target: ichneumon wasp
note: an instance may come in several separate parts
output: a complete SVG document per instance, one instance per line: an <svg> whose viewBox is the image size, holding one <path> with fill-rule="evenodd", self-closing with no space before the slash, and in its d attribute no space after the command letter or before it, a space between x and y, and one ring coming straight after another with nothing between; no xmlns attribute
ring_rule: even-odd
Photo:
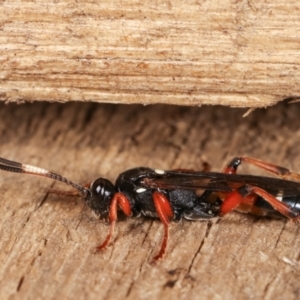
<svg viewBox="0 0 300 300"><path fill-rule="evenodd" d="M82 196L90 208L98 215L109 218L110 228L105 240L95 251L99 251L106 248L112 238L119 208L126 216L131 217L147 216L160 219L164 226L164 235L160 249L154 260L162 258L166 250L168 238L168 229L171 221L178 221L183 218L189 220L202 220L224 215L234 210L256 214L262 216L284 216L293 221L300 221L300 182L287 180L287 178L300 180L300 175L282 167L256 159L248 157L235 157L225 167L222 172L198 172L182 169L166 171L144 167L134 168L121 173L114 184L108 180L101 177L84 186L79 185L60 175L41 168L0 158L0 170L29 174L45 177L62 182L76 189L75 195ZM282 178L236 174L238 166L243 162L247 162L274 174Z"/></svg>

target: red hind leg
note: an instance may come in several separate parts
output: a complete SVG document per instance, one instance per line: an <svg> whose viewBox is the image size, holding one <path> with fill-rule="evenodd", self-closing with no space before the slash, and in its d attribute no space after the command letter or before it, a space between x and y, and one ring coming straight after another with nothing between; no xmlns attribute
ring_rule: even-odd
<svg viewBox="0 0 300 300"><path fill-rule="evenodd" d="M267 202L277 211L288 218L292 221L300 221L299 212L291 208L291 207L284 203L280 201L275 197L264 190L260 188L253 186L248 185L250 186L246 186L249 193L254 194L261 197L262 198Z"/></svg>
<svg viewBox="0 0 300 300"><path fill-rule="evenodd" d="M246 188L247 192L244 191L242 196L238 191L238 190L231 193L226 197L222 205L220 214L221 216L233 210L243 203L252 206L256 200L257 196L259 196L269 203L272 207L283 215L292 220L299 220L299 213L288 206L287 204L283 203L273 196L264 190L260 188L248 185L245 187L241 187L242 190ZM289 171L289 169L250 157L235 157L223 168L223 172L229 174L236 174L238 166L243 162L246 162L250 164L254 165L267 171L283 178L291 177L295 179L300 180L300 174ZM251 199L250 195L252 195L252 200ZM249 201L253 201L251 204Z"/></svg>
<svg viewBox="0 0 300 300"><path fill-rule="evenodd" d="M295 210L290 207L286 204L280 201L275 197L264 190L260 188L253 186L249 185L245 185L230 193L226 196L224 201L221 206L220 212L220 216L223 216L236 208L242 204L246 204L252 207L258 196L262 198L267 202L277 211L288 218L293 221L300 221L299 213Z"/></svg>
<svg viewBox="0 0 300 300"><path fill-rule="evenodd" d="M240 206L242 204L246 204L250 206L253 206L257 198L255 195L248 195L244 193L243 192L242 187L228 194L225 198L221 206L219 215L222 216L234 210Z"/></svg>

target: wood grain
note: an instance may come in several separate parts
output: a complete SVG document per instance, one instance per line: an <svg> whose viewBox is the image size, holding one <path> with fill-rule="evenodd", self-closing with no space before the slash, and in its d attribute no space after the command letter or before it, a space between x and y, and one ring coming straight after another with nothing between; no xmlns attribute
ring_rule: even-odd
<svg viewBox="0 0 300 300"><path fill-rule="evenodd" d="M127 219L120 216L113 244L101 254L93 255L93 250L105 237L108 227L106 222L96 219L80 199L46 194L50 187L65 189L63 185L41 178L24 175L1 172L0 177L0 299L199 299L199 295L204 299L299 299L299 287L300 227L291 225L285 220L264 219L237 213L233 213L211 222L183 222L172 224L170 232L171 238L165 259L155 265L151 265L151 258L157 253L162 237L162 226L159 221L151 219ZM166 106L122 106L72 103L66 105L37 103L29 105L0 104L0 116L1 156L11 159L53 170L79 183L84 183L101 176L114 180L119 173L128 168L144 165L163 169L178 168L201 168L201 158L206 157L215 171L220 170L226 161L235 155L249 155L285 166L299 172L300 126L298 105L282 105L266 110L257 110L244 119L241 110L221 107L189 108ZM261 174L256 168L243 166L240 171Z"/></svg>
<svg viewBox="0 0 300 300"><path fill-rule="evenodd" d="M0 1L0 64L0 100L8 102L39 101L92 101L96 102L153 104L158 103L187 105L218 104L242 107L265 107L287 98L294 99L300 97L300 61L299 54L300 8L298 0L250 1L222 1L222 5L217 1L121 1L117 0L101 1L76 1L72 0L52 1L16 1Z"/></svg>

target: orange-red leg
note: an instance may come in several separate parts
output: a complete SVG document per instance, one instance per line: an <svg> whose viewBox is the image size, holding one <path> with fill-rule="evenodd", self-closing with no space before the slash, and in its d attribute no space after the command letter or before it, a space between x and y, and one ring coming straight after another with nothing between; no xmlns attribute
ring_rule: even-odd
<svg viewBox="0 0 300 300"><path fill-rule="evenodd" d="M159 252L154 258L155 261L163 257L164 254L167 246L168 236L169 234L168 229L170 221L174 214L169 201L165 196L165 195L159 192L154 192L153 195L153 199L155 208L160 219L164 226L164 235L162 243Z"/></svg>
<svg viewBox="0 0 300 300"><path fill-rule="evenodd" d="M48 193L67 196L73 197L82 196L78 191L67 191L56 189L54 189L50 188L49 190L48 188Z"/></svg>
<svg viewBox="0 0 300 300"><path fill-rule="evenodd" d="M68 191L57 189L50 188L49 190L48 188L48 193L54 194L67 196L74 197L81 196L82 198L82 194L77 191ZM92 183L88 183L84 185L84 187L89 189L91 184Z"/></svg>
<svg viewBox="0 0 300 300"><path fill-rule="evenodd" d="M290 207L286 204L280 201L272 195L260 188L252 186L247 186L247 190L251 193L261 197L266 201L276 210L288 218L293 221L299 221L299 213L295 210Z"/></svg>
<svg viewBox="0 0 300 300"><path fill-rule="evenodd" d="M235 157L224 167L223 172L225 173L232 174L236 174L237 170L237 168L242 162L246 162L250 164L254 165L267 171L283 178L291 177L300 180L300 174L295 173L286 168L260 160L254 158L248 157Z"/></svg>
<svg viewBox="0 0 300 300"><path fill-rule="evenodd" d="M228 194L225 198L221 206L219 215L222 216L232 211L242 204L246 204L252 206L255 202L257 198L255 195L248 195L243 193L242 190L245 187L242 187Z"/></svg>
<svg viewBox="0 0 300 300"><path fill-rule="evenodd" d="M233 210L243 203L247 203L249 205L253 205L258 195L266 201L276 210L282 214L290 219L295 220L299 220L299 213L292 209L287 204L283 203L270 194L264 190L260 188L251 186L247 186L240 189L245 189L248 191L248 195L243 195L237 190L229 194L225 199L221 207L221 216ZM246 162L250 164L254 165L267 171L283 178L291 177L300 180L300 174L294 173L289 171L289 169L269 163L264 161L249 157L235 157L223 168L223 172L229 174L236 174L238 166L243 162ZM253 201L252 204L249 202Z"/></svg>
<svg viewBox="0 0 300 300"><path fill-rule="evenodd" d="M129 201L125 195L121 193L116 193L113 198L110 205L109 216L110 226L109 231L105 240L101 245L96 248L96 252L100 251L106 248L109 243L114 232L115 225L117 218L117 213L118 205L124 213L125 215L130 216L131 214L131 209Z"/></svg>
<svg viewBox="0 0 300 300"><path fill-rule="evenodd" d="M253 205L255 202L258 196L262 198L272 206L276 210L288 218L294 221L300 221L299 213L291 208L289 206L275 198L275 197L264 190L260 188L249 185L246 185L228 194L225 199L221 206L220 212L220 216L223 216L236 208L241 204Z"/></svg>

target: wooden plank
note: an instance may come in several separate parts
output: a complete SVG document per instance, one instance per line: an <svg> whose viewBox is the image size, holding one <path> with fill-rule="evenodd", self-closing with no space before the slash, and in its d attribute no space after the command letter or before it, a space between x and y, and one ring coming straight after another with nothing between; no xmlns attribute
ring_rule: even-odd
<svg viewBox="0 0 300 300"><path fill-rule="evenodd" d="M226 1L211 1L204 3L193 1L162 1L80 1L66 0L50 2L17 1L1 3L0 13L3 17L0 21L0 63L0 100L9 102L36 101L86 101L120 103L137 103L148 104L159 103L189 105L216 104L244 107L265 107L287 98L300 98L300 82L299 33L300 27L299 4L297 0L282 1L284 0L246 2Z"/></svg>
<svg viewBox="0 0 300 300"><path fill-rule="evenodd" d="M162 224L156 219L127 219L121 216L117 225L114 243L103 253L94 256L93 250L105 237L108 227L106 223L95 218L80 199L47 194L47 190L52 187L65 189L64 186L46 179L0 171L0 249L0 299L173 299L213 299L276 299L279 294L282 299L299 299L299 261L300 237L299 226L292 226L285 220L266 219L235 213L211 222L193 222L185 221L172 225L170 232L171 238L165 259L155 265L151 265L151 258L157 253L162 237ZM23 106L0 104L0 116L1 156L53 170L79 183L84 183L101 176L114 180L118 174L128 168L144 165L163 169L178 168L201 168L201 157L205 157L211 162L214 171L220 170L226 161L236 155L249 155L283 165L299 172L299 105L282 105L266 110L256 111L243 119L241 110L221 107L189 108L166 106L120 106L70 103L66 105L37 103ZM243 166L240 171L263 174L254 168Z"/></svg>

